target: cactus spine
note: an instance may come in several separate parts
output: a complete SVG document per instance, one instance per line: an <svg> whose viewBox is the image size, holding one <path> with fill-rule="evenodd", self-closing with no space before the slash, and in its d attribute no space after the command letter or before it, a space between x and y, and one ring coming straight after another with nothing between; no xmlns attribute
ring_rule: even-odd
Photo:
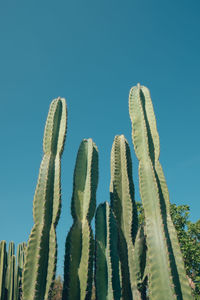
<svg viewBox="0 0 200 300"><path fill-rule="evenodd" d="M107 202L99 205L96 212L95 223L95 231L96 235L95 248L95 276L96 298L98 300L104 299L111 300L117 300L121 299L121 293L119 271L119 261L117 245L118 243L118 232L116 220L112 211Z"/></svg>
<svg viewBox="0 0 200 300"><path fill-rule="evenodd" d="M132 137L136 155L139 161L139 170L140 192L143 204L145 217L147 249L148 248L147 256L149 275L148 273L150 299L156 300L159 299L167 300L172 299L192 299L191 293L184 269L183 262L176 234L169 213L169 201L167 188L163 173L160 164L158 160L160 151L159 138L156 126L156 122L152 104L149 91L143 86L132 87L129 96L129 110L132 123Z"/></svg>
<svg viewBox="0 0 200 300"><path fill-rule="evenodd" d="M119 231L119 241L118 245L121 268L122 284L122 294L124 299L140 299L140 293L137 288L136 273L135 264L133 263L134 253L134 243L138 227L137 209L134 197L134 186L132 178L132 164L130 150L128 143L124 136L116 136L113 143L111 154L111 180L110 187L111 205L117 220Z"/></svg>
<svg viewBox="0 0 200 300"><path fill-rule="evenodd" d="M74 221L66 240L65 264L64 269L63 300L70 299L80 299L82 300L91 298L93 266L93 262L94 244L92 231L90 223L94 215L96 204L96 192L98 180L98 154L96 145L93 142L91 138L87 140L83 140L79 148L74 174L73 193L72 198L71 211Z"/></svg>
<svg viewBox="0 0 200 300"><path fill-rule="evenodd" d="M40 169L39 176L34 198L33 209L34 225L31 232L28 243L24 269L23 274L23 300L44 300L48 299L49 295L55 275L57 255L56 228L60 214L61 203L60 188L60 160L63 150L66 132L66 126L67 116L65 99L61 98L57 98L52 101L49 111L45 128L43 146L44 154Z"/></svg>

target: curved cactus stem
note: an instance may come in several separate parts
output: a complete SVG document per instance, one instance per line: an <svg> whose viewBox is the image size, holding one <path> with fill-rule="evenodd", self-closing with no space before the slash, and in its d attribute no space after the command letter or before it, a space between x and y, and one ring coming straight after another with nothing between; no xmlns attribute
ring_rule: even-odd
<svg viewBox="0 0 200 300"><path fill-rule="evenodd" d="M149 293L151 299L192 299L191 293L184 269L183 261L181 255L180 249L174 227L169 212L169 198L166 184L161 166L158 160L160 151L159 138L156 126L156 121L150 96L148 89L139 85L131 89L129 97L129 110L132 123L132 134L133 142L136 154L139 160L139 168L140 192L143 204L146 223L146 227L148 255L149 285Z"/></svg>
<svg viewBox="0 0 200 300"><path fill-rule="evenodd" d="M91 298L92 286L93 263L94 245L93 236L90 223L94 215L96 204L96 192L98 180L98 152L96 146L91 139L81 141L75 165L71 210L74 221L66 240L66 245L64 269L64 274L63 293L62 298L63 300L70 299L74 300L75 299L85 300Z"/></svg>
<svg viewBox="0 0 200 300"><path fill-rule="evenodd" d="M61 203L60 188L60 160L64 145L66 133L67 112L65 99L61 98L58 98L53 100L50 106L45 128L43 143L44 154L40 169L39 176L34 198L33 209L34 225L29 238L25 263L23 273L23 300L47 300L49 297L55 275L57 256L56 228L60 214Z"/></svg>
<svg viewBox="0 0 200 300"><path fill-rule="evenodd" d="M119 273L119 261L117 245L118 243L118 235L117 224L113 213L107 202L99 205L96 212L95 223L96 232L95 255L95 277L96 295L96 299L118 300L121 299L121 293Z"/></svg>

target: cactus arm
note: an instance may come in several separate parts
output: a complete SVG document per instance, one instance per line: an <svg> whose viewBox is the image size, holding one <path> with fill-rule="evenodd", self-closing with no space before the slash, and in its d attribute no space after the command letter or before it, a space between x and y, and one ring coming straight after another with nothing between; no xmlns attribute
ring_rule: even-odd
<svg viewBox="0 0 200 300"><path fill-rule="evenodd" d="M74 174L73 190L71 206L71 211L74 221L74 223L66 239L66 245L64 269L64 279L62 299L82 299L80 300L90 299L91 295L92 285L93 253L94 255L93 238L90 223L94 215L96 204L96 193L98 178L98 154L96 145L93 142L91 138L87 140L83 140L80 145L77 156Z"/></svg>
<svg viewBox="0 0 200 300"><path fill-rule="evenodd" d="M127 141L123 135L115 137L111 153L111 181L110 188L111 202L111 206L113 210L117 220L119 229L119 253L121 266L122 284L123 297L126 298L132 299L132 295L134 295L136 299L140 299L139 292L133 288L137 287L132 285L132 290L131 287L131 282L135 282L136 278L136 274L134 273L133 258L133 252L134 248L133 244L136 236L138 226L138 222L136 204L134 198L134 187L132 177L132 164L129 146Z"/></svg>
<svg viewBox="0 0 200 300"><path fill-rule="evenodd" d="M49 294L53 279L55 275L56 259L56 236L55 229L59 218L61 202L60 195L60 158L63 150L65 138L67 117L65 100L63 98L59 98L52 101L46 123L43 142L43 146L44 154L40 169L38 181L34 198L33 209L34 225L28 242L26 260L23 273L23 300L46 300Z"/></svg>
<svg viewBox="0 0 200 300"><path fill-rule="evenodd" d="M4 299L5 287L6 270L7 266L7 256L6 247L6 243L5 241L1 241L0 246L0 299Z"/></svg>
<svg viewBox="0 0 200 300"><path fill-rule="evenodd" d="M95 268L95 277L96 295L96 299L105 299L110 300L114 299L116 300L121 298L120 284L119 271L119 261L117 245L118 238L118 234L117 225L114 215L107 202L99 205L96 213L95 222L96 233Z"/></svg>

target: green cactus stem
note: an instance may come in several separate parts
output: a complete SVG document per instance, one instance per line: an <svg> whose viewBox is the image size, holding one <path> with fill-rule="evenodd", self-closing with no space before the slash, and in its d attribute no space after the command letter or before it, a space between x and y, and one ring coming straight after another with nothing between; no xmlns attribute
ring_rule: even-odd
<svg viewBox="0 0 200 300"><path fill-rule="evenodd" d="M6 241L1 241L0 246L0 299L4 299L5 289L6 270L7 268L7 258L6 245Z"/></svg>
<svg viewBox="0 0 200 300"><path fill-rule="evenodd" d="M117 300L121 299L121 292L119 272L118 242L118 232L116 220L112 211L107 202L99 205L96 212L95 223L95 231L96 235L95 242L95 277L96 299L99 300L103 299L112 300Z"/></svg>
<svg viewBox="0 0 200 300"><path fill-rule="evenodd" d="M5 299L10 300L14 300L16 290L15 292L15 273L16 259L15 255L13 255L10 257L10 261L8 269L7 268L8 274L8 285L7 298Z"/></svg>
<svg viewBox="0 0 200 300"><path fill-rule="evenodd" d="M119 136L116 136L113 143L111 154L111 179L110 188L111 206L116 217L119 230L119 241L118 245L120 261L121 270L122 292L123 299L140 299L141 297L139 290L137 288L137 281L136 283L137 276L135 266L133 262L134 252L134 243L138 227L138 221L137 210L134 195L134 186L132 176L132 163L129 145L127 141L123 135Z"/></svg>
<svg viewBox="0 0 200 300"><path fill-rule="evenodd" d="M22 296L22 274L24 265L25 257L26 247L26 243L24 242L20 244L19 244L17 248L17 261L15 273L15 287L14 300L21 300Z"/></svg>
<svg viewBox="0 0 200 300"><path fill-rule="evenodd" d="M141 225L138 230L134 245L133 258L132 258L134 273L136 278L132 283L131 281L131 286L135 288L133 289L139 292L135 293L135 298L138 297L138 299L146 299L146 276L145 272L146 268L146 253L147 251L144 230L143 225Z"/></svg>
<svg viewBox="0 0 200 300"><path fill-rule="evenodd" d="M13 260L13 258L15 251L15 247L14 242L10 242L8 247L7 258L7 267L6 271L5 286L5 299L8 300L12 299L13 292L14 286L14 267L15 267L13 262L15 261L15 257Z"/></svg>
<svg viewBox="0 0 200 300"><path fill-rule="evenodd" d="M60 161L65 141L67 116L66 105L65 99L61 98L58 98L53 100L50 106L45 128L43 146L44 154L39 173L39 176L34 198L33 207L34 226L33 227L28 242L22 282L23 296L23 300L47 300L49 296L55 276L57 256L56 228L60 214L61 203L60 188Z"/></svg>
<svg viewBox="0 0 200 300"><path fill-rule="evenodd" d="M183 261L175 230L169 212L169 200L167 188L163 173L160 164L158 160L160 151L159 138L156 126L156 121L150 96L148 89L139 85L131 89L129 97L129 110L132 123L132 137L136 155L139 161L139 178L141 199L143 203L145 218L145 223L146 241L148 250L147 254L148 270L148 285L150 299L157 300L181 299L186 300L192 299L191 292L186 275Z"/></svg>
<svg viewBox="0 0 200 300"><path fill-rule="evenodd" d="M74 174L73 192L71 210L74 221L66 240L66 245L64 269L63 300L69 299L73 300L76 299L85 300L91 298L93 266L94 244L92 231L90 223L94 215L96 204L96 192L98 180L98 153L97 148L91 139L83 140L79 148Z"/></svg>

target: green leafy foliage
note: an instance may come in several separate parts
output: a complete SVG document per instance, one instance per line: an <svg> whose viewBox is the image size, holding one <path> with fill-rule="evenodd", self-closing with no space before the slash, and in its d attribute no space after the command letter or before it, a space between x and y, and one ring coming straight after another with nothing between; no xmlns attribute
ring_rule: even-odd
<svg viewBox="0 0 200 300"><path fill-rule="evenodd" d="M170 207L170 210L173 222L177 231L179 241L185 265L187 275L191 278L190 284L194 291L194 295L200 295L200 219L194 223L189 220L189 213L190 209L188 205L183 205L177 206L173 203Z"/></svg>

